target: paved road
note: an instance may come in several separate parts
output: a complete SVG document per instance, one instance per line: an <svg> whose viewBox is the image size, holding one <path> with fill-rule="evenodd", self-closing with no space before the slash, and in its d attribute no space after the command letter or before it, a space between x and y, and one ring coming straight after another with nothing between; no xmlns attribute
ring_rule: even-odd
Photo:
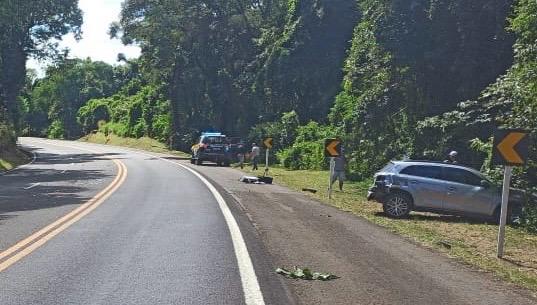
<svg viewBox="0 0 537 305"><path fill-rule="evenodd" d="M118 166L110 158L118 160L127 167L126 179L112 195L93 211L62 231L31 253L0 273L0 305L29 304L234 304L271 304L292 304L283 283L273 275L273 268L250 223L232 207L227 212L202 180L187 170L158 158L131 151L86 144L23 138L21 144L39 155L35 163L0 177L1 194L0 201L0 252L64 214L74 210L112 182L118 173ZM247 248L242 247L235 228L229 222L230 215L238 224ZM254 291L257 284L261 291Z"/></svg>

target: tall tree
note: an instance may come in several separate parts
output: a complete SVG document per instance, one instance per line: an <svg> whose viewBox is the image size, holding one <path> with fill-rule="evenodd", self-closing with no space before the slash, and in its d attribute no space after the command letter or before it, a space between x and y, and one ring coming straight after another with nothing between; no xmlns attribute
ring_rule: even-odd
<svg viewBox="0 0 537 305"><path fill-rule="evenodd" d="M0 124L12 126L17 122L18 112L17 97L25 83L26 73L26 62L29 56L40 58L60 55L57 42L64 35L72 31L79 38L82 21L82 14L78 7L78 0L28 0L24 1L12 0L0 0Z"/></svg>

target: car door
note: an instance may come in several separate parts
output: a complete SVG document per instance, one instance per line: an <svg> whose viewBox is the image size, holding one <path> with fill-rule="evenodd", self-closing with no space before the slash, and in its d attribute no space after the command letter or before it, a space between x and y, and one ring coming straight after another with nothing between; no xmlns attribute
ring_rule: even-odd
<svg viewBox="0 0 537 305"><path fill-rule="evenodd" d="M410 192L413 197L415 206L419 207L435 209L441 209L443 200L445 195L445 188L444 181L441 180L441 167L433 165L411 165L400 171L400 183Z"/></svg>
<svg viewBox="0 0 537 305"><path fill-rule="evenodd" d="M443 208L448 211L465 212L475 214L492 215L494 208L497 204L498 196L493 188L488 188L481 185L482 178L468 170L456 167L443 167L443 177L446 181L445 186L445 192L446 194Z"/></svg>

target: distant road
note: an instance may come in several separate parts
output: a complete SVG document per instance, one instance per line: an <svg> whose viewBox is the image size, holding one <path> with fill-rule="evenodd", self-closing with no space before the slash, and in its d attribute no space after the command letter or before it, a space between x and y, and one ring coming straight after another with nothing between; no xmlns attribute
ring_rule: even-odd
<svg viewBox="0 0 537 305"><path fill-rule="evenodd" d="M23 138L20 144L37 154L37 160L32 164L0 177L0 284L0 305L113 304L288 304L287 295L280 281L273 274L273 268L261 245L256 241L251 224L226 204L226 196L221 197L217 187L191 171L164 159L129 150L82 143Z"/></svg>

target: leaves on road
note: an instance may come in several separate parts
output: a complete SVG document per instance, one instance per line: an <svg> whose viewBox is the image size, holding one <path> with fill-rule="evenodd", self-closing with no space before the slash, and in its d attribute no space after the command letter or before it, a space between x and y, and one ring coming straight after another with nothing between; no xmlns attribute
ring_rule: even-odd
<svg viewBox="0 0 537 305"><path fill-rule="evenodd" d="M288 270L284 268L280 268L276 269L276 273L283 275L289 278L295 279L314 280L328 281L329 280L337 279L338 277L332 274L319 272L313 272L307 268L302 269L295 266L293 270Z"/></svg>

